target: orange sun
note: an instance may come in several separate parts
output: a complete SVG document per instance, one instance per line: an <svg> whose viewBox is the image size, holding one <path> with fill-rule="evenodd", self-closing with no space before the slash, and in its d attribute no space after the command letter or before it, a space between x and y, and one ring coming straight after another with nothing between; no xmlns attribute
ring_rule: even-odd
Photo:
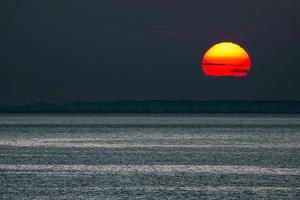
<svg viewBox="0 0 300 200"><path fill-rule="evenodd" d="M251 60L248 54L245 49L236 44L229 42L222 42L211 47L205 54L202 61L202 68L206 76L225 76L240 77L246 77L251 68Z"/></svg>

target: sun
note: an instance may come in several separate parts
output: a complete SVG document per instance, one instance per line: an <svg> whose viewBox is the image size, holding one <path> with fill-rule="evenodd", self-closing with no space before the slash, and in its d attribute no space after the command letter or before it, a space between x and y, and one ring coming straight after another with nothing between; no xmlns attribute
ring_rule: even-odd
<svg viewBox="0 0 300 200"><path fill-rule="evenodd" d="M224 76L235 77L246 77L251 69L251 61L250 57L244 48L234 43L230 42L223 42L214 45L207 51L203 57L202 62L202 68L205 75L210 76L215 76L220 77Z"/></svg>

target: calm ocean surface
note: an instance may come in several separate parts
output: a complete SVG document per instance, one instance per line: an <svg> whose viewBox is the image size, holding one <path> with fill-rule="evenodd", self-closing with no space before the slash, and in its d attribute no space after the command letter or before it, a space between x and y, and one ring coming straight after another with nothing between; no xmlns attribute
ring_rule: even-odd
<svg viewBox="0 0 300 200"><path fill-rule="evenodd" d="M53 114L11 115L1 114L0 119L0 199L281 199L300 199L300 116L280 115L164 115L129 115L73 114L57 115Z"/></svg>

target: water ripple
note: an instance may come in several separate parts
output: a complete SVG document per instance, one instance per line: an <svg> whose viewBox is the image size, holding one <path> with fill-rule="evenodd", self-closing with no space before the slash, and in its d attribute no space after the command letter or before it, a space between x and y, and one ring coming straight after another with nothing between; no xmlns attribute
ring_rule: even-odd
<svg viewBox="0 0 300 200"><path fill-rule="evenodd" d="M14 171L21 172L19 171L29 172L27 171L36 172L69 172L92 173L98 173L102 174L111 173L121 174L142 173L203 173L226 174L253 174L276 175L293 175L300 176L300 169L296 168L268 168L253 166L216 165L0 165L0 172Z"/></svg>
<svg viewBox="0 0 300 200"><path fill-rule="evenodd" d="M278 144L264 143L256 143L232 144L148 144L128 142L115 143L119 140L93 140L95 141L89 140L77 140L67 139L63 140L63 139L59 140L47 139L20 139L18 140L0 140L0 146L6 146L29 147L50 147L73 148L118 148L116 149L125 148L296 148L300 148L300 144L296 143L282 143Z"/></svg>

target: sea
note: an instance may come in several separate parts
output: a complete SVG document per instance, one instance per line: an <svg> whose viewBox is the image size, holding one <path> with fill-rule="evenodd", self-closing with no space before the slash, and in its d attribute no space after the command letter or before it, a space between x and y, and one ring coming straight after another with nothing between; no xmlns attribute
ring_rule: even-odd
<svg viewBox="0 0 300 200"><path fill-rule="evenodd" d="M186 114L0 114L0 199L139 199L268 199L300 199L300 115L242 115Z"/></svg>

